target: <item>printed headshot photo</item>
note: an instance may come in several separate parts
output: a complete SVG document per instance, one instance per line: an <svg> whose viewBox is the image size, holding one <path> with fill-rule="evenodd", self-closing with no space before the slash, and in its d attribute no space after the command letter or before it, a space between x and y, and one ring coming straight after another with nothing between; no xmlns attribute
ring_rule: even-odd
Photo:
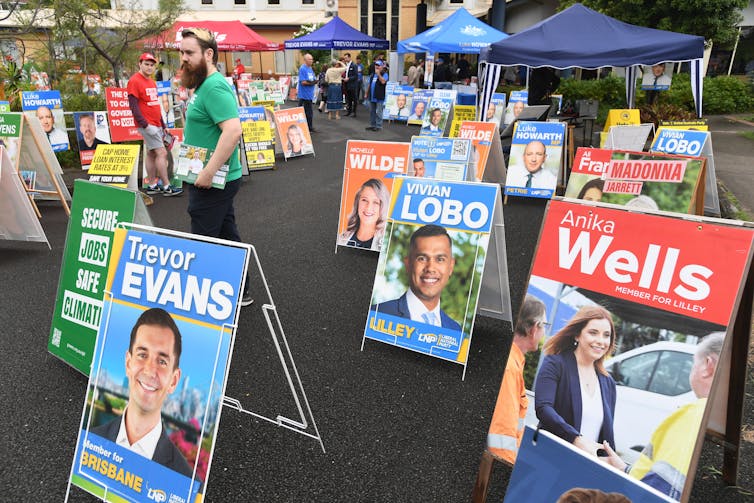
<svg viewBox="0 0 754 503"><path fill-rule="evenodd" d="M390 234L386 260L379 265L370 310L405 318L418 322L461 331L465 336L469 333L473 312L467 312L467 306L475 306L478 293L478 275L473 274L485 264L480 240L489 238L476 233L447 230L440 225L403 224L391 222L388 228Z"/></svg>
<svg viewBox="0 0 754 503"><path fill-rule="evenodd" d="M84 429L88 429L90 442L94 434L145 458L187 477L191 478L196 465L196 480L205 481L210 453L207 446L216 425L215 410L222 398L221 388L225 363L207 355L226 354L218 351L218 346L227 349L230 337L222 337L218 331L177 318L162 308L143 309L113 303L100 366L93 366L94 388L90 388Z"/></svg>

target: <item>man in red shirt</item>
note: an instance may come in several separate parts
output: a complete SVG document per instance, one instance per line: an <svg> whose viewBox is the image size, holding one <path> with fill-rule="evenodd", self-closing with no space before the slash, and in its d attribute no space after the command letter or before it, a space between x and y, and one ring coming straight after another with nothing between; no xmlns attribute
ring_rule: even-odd
<svg viewBox="0 0 754 503"><path fill-rule="evenodd" d="M237 59L236 60L236 65L233 72L234 78L237 79L241 76L241 74L245 73L245 66L241 63L241 59L239 58Z"/></svg>
<svg viewBox="0 0 754 503"><path fill-rule="evenodd" d="M139 70L129 79L127 87L130 108L139 131L144 138L146 171L152 183L147 187L146 194L154 194L161 193L166 196L182 195L183 189L171 186L168 177L168 168L167 151L163 142L165 125L162 120L161 105L158 95L156 83L152 78L157 60L151 53L143 53L139 59ZM161 187L157 181L162 181Z"/></svg>

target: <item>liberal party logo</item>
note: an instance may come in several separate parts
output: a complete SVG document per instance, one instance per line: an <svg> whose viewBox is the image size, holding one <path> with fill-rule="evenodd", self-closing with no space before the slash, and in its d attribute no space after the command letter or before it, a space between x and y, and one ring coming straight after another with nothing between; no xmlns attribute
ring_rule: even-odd
<svg viewBox="0 0 754 503"><path fill-rule="evenodd" d="M465 35L477 37L485 35L488 32L482 28L477 26L467 25L460 30L460 33Z"/></svg>
<svg viewBox="0 0 754 503"><path fill-rule="evenodd" d="M150 488L147 497L152 500L158 503L162 503L167 501L167 496L164 490L158 489L154 489Z"/></svg>

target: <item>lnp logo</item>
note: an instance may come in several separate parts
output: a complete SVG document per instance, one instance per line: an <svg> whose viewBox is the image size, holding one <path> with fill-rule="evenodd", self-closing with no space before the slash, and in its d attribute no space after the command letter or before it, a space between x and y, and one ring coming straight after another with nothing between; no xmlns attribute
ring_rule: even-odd
<svg viewBox="0 0 754 503"><path fill-rule="evenodd" d="M156 502L161 503L166 501L167 497L165 491L158 489L154 489L150 488L148 492L148 498Z"/></svg>
<svg viewBox="0 0 754 503"><path fill-rule="evenodd" d="M467 25L460 30L460 33L465 35L477 37L485 35L488 32L482 28L477 26Z"/></svg>

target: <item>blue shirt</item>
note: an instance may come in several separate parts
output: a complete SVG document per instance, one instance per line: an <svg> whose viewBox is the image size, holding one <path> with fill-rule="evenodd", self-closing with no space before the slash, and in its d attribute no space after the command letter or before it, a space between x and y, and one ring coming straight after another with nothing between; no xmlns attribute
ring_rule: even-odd
<svg viewBox="0 0 754 503"><path fill-rule="evenodd" d="M297 90L299 99L310 100L311 102L314 98L314 85L302 85L302 81L317 81L314 70L303 63L299 69Z"/></svg>
<svg viewBox="0 0 754 503"><path fill-rule="evenodd" d="M378 81L378 77L377 72L371 76L370 85L370 94L369 94L371 102L383 102L384 99L379 100L375 98L375 86ZM382 76L386 82L389 80L389 75L386 71Z"/></svg>

